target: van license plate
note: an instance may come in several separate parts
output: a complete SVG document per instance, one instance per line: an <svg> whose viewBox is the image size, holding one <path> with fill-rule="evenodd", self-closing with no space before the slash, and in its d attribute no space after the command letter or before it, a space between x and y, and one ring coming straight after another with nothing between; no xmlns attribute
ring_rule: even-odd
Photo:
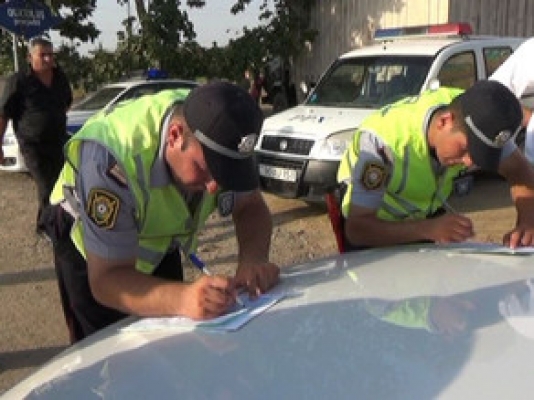
<svg viewBox="0 0 534 400"><path fill-rule="evenodd" d="M285 181L292 182L297 182L297 171L293 169L282 168L263 164L259 164L259 174L264 177Z"/></svg>

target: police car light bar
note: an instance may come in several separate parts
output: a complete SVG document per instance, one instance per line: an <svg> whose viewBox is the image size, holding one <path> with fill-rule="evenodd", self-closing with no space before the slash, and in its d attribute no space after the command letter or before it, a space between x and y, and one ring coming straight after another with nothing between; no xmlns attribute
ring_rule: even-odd
<svg viewBox="0 0 534 400"><path fill-rule="evenodd" d="M470 24L466 23L450 23L446 24L426 25L417 26L394 28L376 29L374 37L375 41L393 40L402 38L415 37L450 36L456 36L472 34L473 33Z"/></svg>

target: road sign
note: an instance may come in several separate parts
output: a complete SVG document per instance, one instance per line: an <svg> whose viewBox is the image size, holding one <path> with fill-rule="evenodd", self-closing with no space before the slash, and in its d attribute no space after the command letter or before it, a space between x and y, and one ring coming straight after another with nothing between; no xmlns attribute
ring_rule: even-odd
<svg viewBox="0 0 534 400"><path fill-rule="evenodd" d="M60 17L52 14L50 9L46 5L34 0L12 0L0 5L0 27L16 35L29 39L40 34L56 25L61 21Z"/></svg>

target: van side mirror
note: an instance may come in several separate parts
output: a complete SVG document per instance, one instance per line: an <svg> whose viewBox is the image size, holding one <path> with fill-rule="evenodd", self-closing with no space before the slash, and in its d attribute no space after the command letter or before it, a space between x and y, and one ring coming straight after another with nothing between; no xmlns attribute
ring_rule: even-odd
<svg viewBox="0 0 534 400"><path fill-rule="evenodd" d="M308 95L309 89L308 84L307 86L306 82L302 81L300 84L300 88L303 94L306 96Z"/></svg>
<svg viewBox="0 0 534 400"><path fill-rule="evenodd" d="M306 97L316 85L316 83L315 82L311 82L305 83L307 82L303 81L300 84L300 88L302 92Z"/></svg>

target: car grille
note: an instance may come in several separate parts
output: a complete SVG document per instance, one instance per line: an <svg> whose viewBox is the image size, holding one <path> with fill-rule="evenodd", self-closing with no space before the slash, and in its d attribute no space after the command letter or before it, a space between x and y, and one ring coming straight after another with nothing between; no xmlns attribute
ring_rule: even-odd
<svg viewBox="0 0 534 400"><path fill-rule="evenodd" d="M315 141L311 140L291 138L289 137L271 136L267 135L262 138L260 149L265 150L272 151L280 153L288 154L305 155L309 155Z"/></svg>

